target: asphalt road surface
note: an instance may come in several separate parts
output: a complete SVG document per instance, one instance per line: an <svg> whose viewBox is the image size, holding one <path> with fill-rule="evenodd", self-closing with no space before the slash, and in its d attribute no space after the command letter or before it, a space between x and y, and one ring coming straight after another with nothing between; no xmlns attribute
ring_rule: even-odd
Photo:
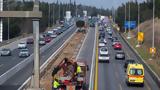
<svg viewBox="0 0 160 90"><path fill-rule="evenodd" d="M79 53L78 58L77 56L78 61L81 61L86 62L89 67L89 72L88 70L87 75L86 79L88 81L86 81L88 85L89 82L90 74L92 59L93 53L95 41L95 28L90 28L88 32L88 35L87 35L83 45Z"/></svg>
<svg viewBox="0 0 160 90"><path fill-rule="evenodd" d="M99 64L98 71L98 90L160 90L154 81L151 77L149 73L145 70L145 78L144 87L132 86L128 87L125 82L125 74L123 66L125 61L121 60L115 60L115 51L112 46L112 42L108 39L108 36L106 32L106 40L108 41L107 46L109 50L110 57L111 59L110 58L110 63L99 63L98 66ZM126 59L132 58L136 60L138 63L137 57L135 55L130 49L127 45L122 39L119 34L114 32L113 36L117 36L119 39L122 45L123 50L124 50L126 55Z"/></svg>
<svg viewBox="0 0 160 90"><path fill-rule="evenodd" d="M34 73L32 73L33 71L33 60L32 62L27 65L27 66L23 68L8 80L2 85L0 85L0 90L17 90L24 82L29 77ZM44 49L45 51L41 53L40 58L40 64L41 66L43 62L44 63L49 57L50 56L68 39L68 37L71 36L76 29L75 27L69 30L71 31L68 33L57 42L53 43L52 44L49 48L47 47ZM0 70L0 74L2 74L17 64L21 61L25 59L26 58L19 58L18 55L19 51L20 50L17 49L13 50L13 54L16 54L8 57L0 57L0 63L4 63L5 66L1 67ZM33 46L31 45L29 45L27 46L31 54L32 52L33 54ZM33 57L28 57L31 58L33 59Z"/></svg>

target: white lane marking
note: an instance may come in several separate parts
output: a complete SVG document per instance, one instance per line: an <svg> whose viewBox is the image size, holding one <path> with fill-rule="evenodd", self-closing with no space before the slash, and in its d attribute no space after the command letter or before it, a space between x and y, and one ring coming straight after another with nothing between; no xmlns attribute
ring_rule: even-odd
<svg viewBox="0 0 160 90"><path fill-rule="evenodd" d="M76 61L78 59L82 51L82 49L84 45L84 43L85 43L88 36L88 34L90 30L89 30L86 35L84 39L80 49L76 58Z"/></svg>
<svg viewBox="0 0 160 90"><path fill-rule="evenodd" d="M121 84L119 84L119 88L121 89L118 90L123 90Z"/></svg>
<svg viewBox="0 0 160 90"><path fill-rule="evenodd" d="M3 64L0 64L0 68L3 67Z"/></svg>

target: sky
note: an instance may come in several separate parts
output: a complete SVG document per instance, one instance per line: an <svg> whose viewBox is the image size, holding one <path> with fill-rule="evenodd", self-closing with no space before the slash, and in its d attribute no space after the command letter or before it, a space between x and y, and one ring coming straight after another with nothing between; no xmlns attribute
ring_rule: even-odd
<svg viewBox="0 0 160 90"><path fill-rule="evenodd" d="M121 4L127 2L130 0L75 0L79 5L80 4L92 6L95 6L99 8L103 8L107 9L107 8L111 9L112 7L116 8L121 5L123 5ZM55 1L56 3L57 0L42 0L40 1L50 2L54 2ZM58 0L60 2L65 2L65 3L70 1L70 0ZM141 2L144 0L137 0ZM73 0L71 0L73 2L75 1Z"/></svg>

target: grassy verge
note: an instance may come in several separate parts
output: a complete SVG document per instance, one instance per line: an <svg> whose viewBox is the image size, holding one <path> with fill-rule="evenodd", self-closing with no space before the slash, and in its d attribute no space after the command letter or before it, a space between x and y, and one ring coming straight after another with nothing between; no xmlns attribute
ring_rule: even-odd
<svg viewBox="0 0 160 90"><path fill-rule="evenodd" d="M156 58L152 60L148 60L151 58L151 54L149 52L149 47L148 47L145 45L140 46L142 47L136 48L137 42L136 38L131 38L133 39L128 39L130 40L126 39L130 44L139 54L143 59L144 61L145 59L145 61L151 68L156 74L157 72L157 74L160 78L160 57L156 57ZM122 35L126 37L126 34L124 34Z"/></svg>

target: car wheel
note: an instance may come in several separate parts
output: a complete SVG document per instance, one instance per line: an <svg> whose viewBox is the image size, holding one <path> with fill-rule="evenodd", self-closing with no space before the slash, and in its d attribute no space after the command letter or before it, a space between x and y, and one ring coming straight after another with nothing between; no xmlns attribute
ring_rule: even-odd
<svg viewBox="0 0 160 90"><path fill-rule="evenodd" d="M144 87L144 83L143 83L139 85L142 87Z"/></svg>
<svg viewBox="0 0 160 90"><path fill-rule="evenodd" d="M130 86L130 83L126 81L127 86Z"/></svg>

